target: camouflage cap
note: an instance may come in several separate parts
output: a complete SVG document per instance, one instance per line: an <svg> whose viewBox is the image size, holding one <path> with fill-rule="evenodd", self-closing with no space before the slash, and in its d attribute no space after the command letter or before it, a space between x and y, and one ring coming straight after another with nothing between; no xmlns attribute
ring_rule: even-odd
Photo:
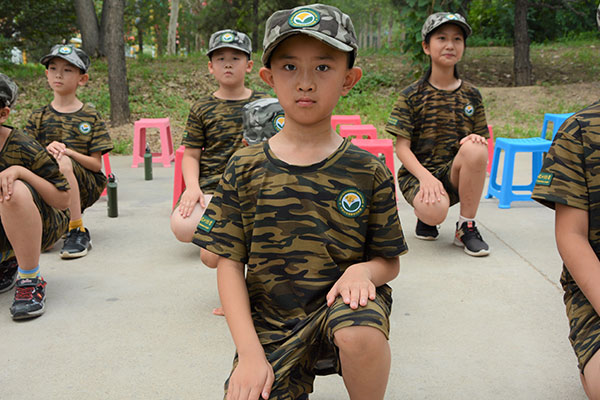
<svg viewBox="0 0 600 400"><path fill-rule="evenodd" d="M18 92L18 87L7 75L0 73L0 98L4 103L6 107L11 107L15 102L17 98Z"/></svg>
<svg viewBox="0 0 600 400"><path fill-rule="evenodd" d="M263 98L247 103L243 108L242 119L243 117L243 137L249 145L259 143L267 140L276 134L283 128L285 121L284 111L276 98Z"/></svg>
<svg viewBox="0 0 600 400"><path fill-rule="evenodd" d="M430 15L425 22L422 28L421 32L422 40L425 41L427 35L442 25L448 23L452 23L459 26L463 29L465 36L464 40L472 33L472 29L468 24L463 16L457 13L442 12L438 12Z"/></svg>
<svg viewBox="0 0 600 400"><path fill-rule="evenodd" d="M267 19L263 44L264 52L262 58L263 64L267 65L271 55L276 46L291 35L300 34L305 34L315 38L343 52L352 52L355 58L358 48L358 44L353 24L349 16L345 14L335 7L322 4L314 4L306 6L301 6L287 10L278 10Z"/></svg>
<svg viewBox="0 0 600 400"><path fill-rule="evenodd" d="M231 48L239 50L245 53L250 57L252 50L252 46L250 38L244 33L228 29L219 31L212 34L209 41L209 46L207 54L210 58L211 53L216 50L222 48Z"/></svg>
<svg viewBox="0 0 600 400"><path fill-rule="evenodd" d="M62 58L84 72L82 73L87 73L91 63L89 57L83 50L71 45L58 44L53 46L50 53L41 58L40 63L44 65L47 68L50 61L55 57Z"/></svg>

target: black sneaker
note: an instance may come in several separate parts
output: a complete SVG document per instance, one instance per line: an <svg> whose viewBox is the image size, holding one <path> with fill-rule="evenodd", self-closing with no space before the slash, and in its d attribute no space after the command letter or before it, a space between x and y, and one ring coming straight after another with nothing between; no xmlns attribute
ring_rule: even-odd
<svg viewBox="0 0 600 400"><path fill-rule="evenodd" d="M46 283L42 277L37 278L27 278L17 280L16 285L14 301L10 309L13 320L37 317L43 314L45 307L45 291Z"/></svg>
<svg viewBox="0 0 600 400"><path fill-rule="evenodd" d="M92 245L89 230L82 231L78 228L69 231L64 242L63 247L60 253L62 259L78 258L85 256L88 252Z"/></svg>
<svg viewBox="0 0 600 400"><path fill-rule="evenodd" d="M4 262L0 263L0 293L5 292L11 289L15 285L18 271L18 265L15 257Z"/></svg>
<svg viewBox="0 0 600 400"><path fill-rule="evenodd" d="M428 240L430 241L437 240L439 234L437 226L432 226L426 224L420 220L417 220L417 223L415 233L416 237L422 240Z"/></svg>
<svg viewBox="0 0 600 400"><path fill-rule="evenodd" d="M458 221L456 225L457 229L455 235L454 244L460 247L464 247L464 251L469 255L477 257L486 256L490 253L488 244L483 240L476 226L474 221L467 221L462 224L460 228L458 226Z"/></svg>

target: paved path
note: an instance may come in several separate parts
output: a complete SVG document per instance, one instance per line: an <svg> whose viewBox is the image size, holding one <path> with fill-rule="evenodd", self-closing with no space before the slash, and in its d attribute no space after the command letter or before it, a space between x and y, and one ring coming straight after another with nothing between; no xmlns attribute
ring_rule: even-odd
<svg viewBox="0 0 600 400"><path fill-rule="evenodd" d="M144 181L144 168L130 169L131 157L111 156L112 167L119 179L119 218L108 218L105 197L85 213L84 222L90 228L94 247L86 258L67 261L59 259L60 243L42 256L41 267L48 284L47 313L38 319L19 323L11 321L8 309L12 301L12 292L0 294L0 400L35 398L58 399L221 399L222 385L230 369L234 350L224 318L212 316L211 311L218 303L215 272L199 262L199 248L176 242L169 229L173 168L155 167L153 181ZM422 242L413 237L415 218L410 207L400 199L400 213L410 250L401 260L401 274L391 285L394 289L391 338L393 363L386 399L585 399L577 374L576 361L567 339L568 329L559 282L561 264L553 239L553 212L533 202L518 202L509 210L497 209L497 199L483 200L479 211L480 230L494 252L483 260L469 257L451 243L458 210L454 206L437 242ZM311 400L347 399L341 377L318 377ZM516 168L526 174L527 163L523 157Z"/></svg>

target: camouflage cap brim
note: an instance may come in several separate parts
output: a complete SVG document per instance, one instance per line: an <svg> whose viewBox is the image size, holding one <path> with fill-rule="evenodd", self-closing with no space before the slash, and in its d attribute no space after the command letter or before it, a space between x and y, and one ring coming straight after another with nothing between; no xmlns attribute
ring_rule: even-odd
<svg viewBox="0 0 600 400"><path fill-rule="evenodd" d="M457 25L462 28L465 35L465 39L472 34L472 29L461 14L455 13L443 12L439 12L430 15L425 22L422 28L421 33L422 40L425 41L428 35L435 30L441 26L449 23Z"/></svg>
<svg viewBox="0 0 600 400"><path fill-rule="evenodd" d="M250 58L252 50L252 46L251 39L244 33L229 29L218 31L212 34L209 40L209 46L206 54L210 57L213 52L222 48L230 48L245 52Z"/></svg>
<svg viewBox="0 0 600 400"><path fill-rule="evenodd" d="M16 101L18 94L18 87L7 75L0 73L0 99L2 99L6 107L12 107Z"/></svg>

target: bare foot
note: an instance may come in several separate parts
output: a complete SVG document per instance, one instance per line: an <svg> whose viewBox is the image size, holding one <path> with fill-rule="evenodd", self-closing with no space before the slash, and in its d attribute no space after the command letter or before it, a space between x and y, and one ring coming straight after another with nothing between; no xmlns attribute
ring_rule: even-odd
<svg viewBox="0 0 600 400"><path fill-rule="evenodd" d="M222 307L218 307L218 308L213 309L212 314L218 316L223 316L225 315Z"/></svg>

